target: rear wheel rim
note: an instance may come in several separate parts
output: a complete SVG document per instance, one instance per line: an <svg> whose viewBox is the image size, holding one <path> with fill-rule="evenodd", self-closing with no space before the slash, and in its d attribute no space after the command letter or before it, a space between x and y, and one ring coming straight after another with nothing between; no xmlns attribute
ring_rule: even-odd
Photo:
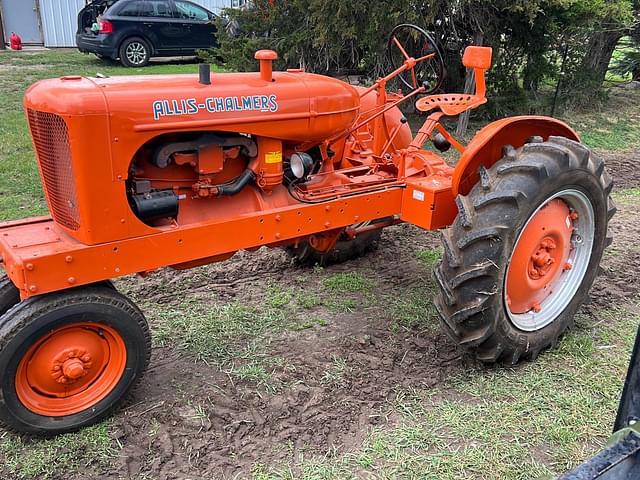
<svg viewBox="0 0 640 480"><path fill-rule="evenodd" d="M86 322L67 325L56 329L48 333L29 348L19 363L16 373L16 393L22 404L29 410L37 414L56 417L75 414L94 406L112 392L120 380L125 370L127 356L125 343L121 336L110 326Z"/></svg>
<svg viewBox="0 0 640 480"><path fill-rule="evenodd" d="M143 63L147 55L145 46L139 42L132 42L127 45L125 50L125 54L128 60L133 64L138 65Z"/></svg>
<svg viewBox="0 0 640 480"><path fill-rule="evenodd" d="M505 308L512 324L518 329L529 332L537 331L551 324L568 306L576 294L587 272L594 243L595 231L595 216L592 204L584 193L575 189L565 189L553 195L540 205L530 217L519 234L509 261L505 283L504 294Z"/></svg>

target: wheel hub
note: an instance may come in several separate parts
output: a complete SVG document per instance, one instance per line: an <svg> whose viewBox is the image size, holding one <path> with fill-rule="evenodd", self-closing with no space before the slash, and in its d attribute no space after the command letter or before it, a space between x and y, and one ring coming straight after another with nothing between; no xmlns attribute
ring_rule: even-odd
<svg viewBox="0 0 640 480"><path fill-rule="evenodd" d="M573 189L567 189L554 194L531 215L518 236L507 269L504 290L504 299L507 313L513 325L524 331L536 331L552 323L572 301L581 284L588 269L595 232L595 212L589 199L583 192Z"/></svg>
<svg viewBox="0 0 640 480"><path fill-rule="evenodd" d="M531 265L528 272L531 279L537 280L548 274L552 266L555 262L553 254L557 247L556 242L554 242L552 238L546 237L539 245L535 253L531 257Z"/></svg>
<svg viewBox="0 0 640 480"><path fill-rule="evenodd" d="M91 355L84 349L66 349L55 357L52 362L51 373L56 382L64 384L70 384L83 377L88 373L92 366Z"/></svg>
<svg viewBox="0 0 640 480"><path fill-rule="evenodd" d="M98 402L110 392L124 371L126 360L126 350L122 339L118 333L110 327L88 323L78 323L56 329L43 337L29 349L19 363L16 375L16 392L21 402L30 410L41 415L54 416L63 416L79 412Z"/></svg>
<svg viewBox="0 0 640 480"><path fill-rule="evenodd" d="M568 261L571 248L571 238L574 228L570 218L571 212L567 204L562 199L553 199L536 212L531 218L522 232L514 250L509 268L507 287L509 306L512 313L525 313L531 310L540 311L540 305L553 291L552 285L562 271L560 267Z"/></svg>

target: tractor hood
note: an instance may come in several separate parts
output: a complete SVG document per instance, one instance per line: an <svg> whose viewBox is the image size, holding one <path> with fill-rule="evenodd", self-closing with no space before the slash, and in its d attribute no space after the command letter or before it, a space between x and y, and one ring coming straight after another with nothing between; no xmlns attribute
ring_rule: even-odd
<svg viewBox="0 0 640 480"><path fill-rule="evenodd" d="M200 84L197 75L124 76L107 78L91 78L71 76L37 82L25 94L25 108L73 117L101 114L109 116L112 133L122 132L128 136L133 132L167 132L200 129L238 132L303 143L320 141L344 131L353 124L359 112L360 100L355 88L339 80L298 71L274 72L272 81L263 81L258 73L228 73L211 75L211 84Z"/></svg>

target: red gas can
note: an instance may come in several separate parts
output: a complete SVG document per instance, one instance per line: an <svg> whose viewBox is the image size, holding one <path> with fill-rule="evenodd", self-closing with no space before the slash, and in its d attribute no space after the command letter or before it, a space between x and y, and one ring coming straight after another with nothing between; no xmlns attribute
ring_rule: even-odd
<svg viewBox="0 0 640 480"><path fill-rule="evenodd" d="M18 35L14 32L12 32L10 38L10 48L14 50L21 50L22 48L22 41L19 35Z"/></svg>

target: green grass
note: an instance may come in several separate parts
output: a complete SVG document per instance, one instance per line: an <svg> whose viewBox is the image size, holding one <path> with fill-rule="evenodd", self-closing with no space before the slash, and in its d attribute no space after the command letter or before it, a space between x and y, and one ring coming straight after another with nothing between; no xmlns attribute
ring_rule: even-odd
<svg viewBox="0 0 640 480"><path fill-rule="evenodd" d="M275 308L281 308L287 305L292 301L293 297L293 289L289 288L285 289L280 288L280 287L276 285L270 287L267 292L267 302L270 307Z"/></svg>
<svg viewBox="0 0 640 480"><path fill-rule="evenodd" d="M346 359L334 356L331 364L325 371L320 380L322 384L334 386L345 386L346 378L351 371Z"/></svg>
<svg viewBox="0 0 640 480"><path fill-rule="evenodd" d="M416 254L418 260L422 262L425 266L432 267L439 261L442 256L442 250L439 246L437 249L430 249L417 251Z"/></svg>
<svg viewBox="0 0 640 480"><path fill-rule="evenodd" d="M614 191L612 195L615 200L631 200L635 199L640 198L640 188L632 188L623 190Z"/></svg>
<svg viewBox="0 0 640 480"><path fill-rule="evenodd" d="M356 272L340 272L327 277L323 279L322 283L325 288L337 292L366 292L374 286L373 282L365 277L361 274Z"/></svg>
<svg viewBox="0 0 640 480"><path fill-rule="evenodd" d="M640 92L613 88L609 93L606 106L597 111L583 112L578 113L574 112L567 115L567 123L579 132L582 142L592 148L613 151L638 147L638 139L640 135Z"/></svg>
<svg viewBox="0 0 640 480"><path fill-rule="evenodd" d="M399 297L389 299L389 304L391 307L391 315L394 322L393 326L394 330L399 329L413 330L417 329L423 333L434 332L438 327L436 312L433 303L433 299L436 293L434 285L430 283L423 286L406 290Z"/></svg>
<svg viewBox="0 0 640 480"><path fill-rule="evenodd" d="M533 363L526 363L515 368L497 367L469 371L455 376L438 389L401 389L388 407L387 415L396 417L393 427L375 427L360 448L341 455L306 458L294 465L272 466L256 465L252 477L257 480L275 479L394 478L451 480L463 478L521 480L565 472L603 446L609 434L639 316L625 309L616 308L601 313L601 322L597 327L584 318L578 318L581 328L567 335L556 350L547 353Z"/></svg>
<svg viewBox="0 0 640 480"><path fill-rule="evenodd" d="M36 439L31 440L8 433L0 434L0 478L37 479L61 478L62 472L74 472L84 466L106 467L117 453L112 439L109 434L107 423L103 423L84 429L80 432L62 435L49 439L42 440Z"/></svg>
<svg viewBox="0 0 640 480"><path fill-rule="evenodd" d="M224 365L233 360L249 360L255 357L256 344L246 343L245 339L258 339L267 332L278 332L284 330L291 322L283 310L271 308L260 309L236 303L219 305L213 305L193 300L187 300L178 305L158 307L142 304L144 310L153 313L156 318L154 333L156 342L160 345L167 345L193 353L198 358ZM239 348L240 343L245 346Z"/></svg>

